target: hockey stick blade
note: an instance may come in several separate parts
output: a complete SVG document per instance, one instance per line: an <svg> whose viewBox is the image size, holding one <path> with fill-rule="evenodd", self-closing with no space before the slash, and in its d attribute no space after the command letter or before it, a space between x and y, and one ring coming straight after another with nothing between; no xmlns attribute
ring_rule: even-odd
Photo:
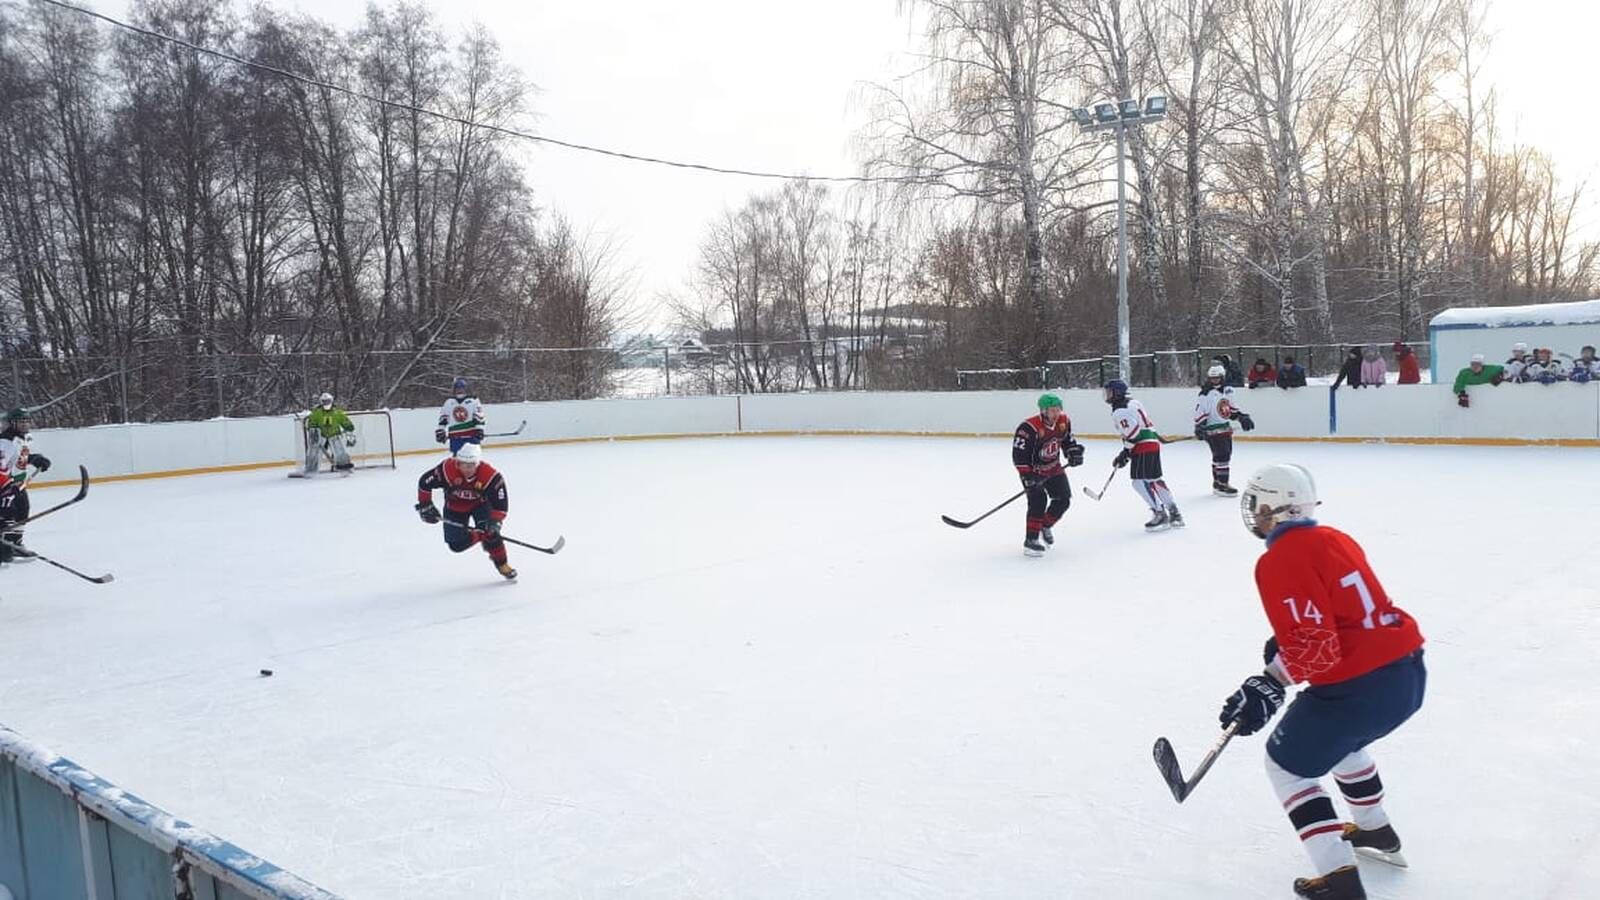
<svg viewBox="0 0 1600 900"><path fill-rule="evenodd" d="M1153 748L1153 757L1159 772L1172 793L1176 802L1183 803L1209 770L1238 729L1240 723L1234 722L1225 729L1221 736L1200 762L1192 776L1185 781L1174 750L1169 740L1163 737L1157 739Z"/></svg>
<svg viewBox="0 0 1600 900"><path fill-rule="evenodd" d="M494 438L512 437L520 435L527 424L527 420L523 420L514 430L502 433L496 433L486 434L485 437Z"/></svg>
<svg viewBox="0 0 1600 900"><path fill-rule="evenodd" d="M941 519L945 524L962 529L970 528L976 522L965 522L957 520L947 515L941 515Z"/></svg>
<svg viewBox="0 0 1600 900"><path fill-rule="evenodd" d="M1096 492L1086 487L1082 488L1084 494L1094 500L1099 501L1104 495L1109 488L1111 482L1115 477L1118 469L1114 467L1100 491Z"/></svg>
<svg viewBox="0 0 1600 900"><path fill-rule="evenodd" d="M24 520L21 524L25 525L68 506L75 504L85 499L88 492L90 479L86 467L80 465L80 484L79 489L75 496L65 501L33 515Z"/></svg>

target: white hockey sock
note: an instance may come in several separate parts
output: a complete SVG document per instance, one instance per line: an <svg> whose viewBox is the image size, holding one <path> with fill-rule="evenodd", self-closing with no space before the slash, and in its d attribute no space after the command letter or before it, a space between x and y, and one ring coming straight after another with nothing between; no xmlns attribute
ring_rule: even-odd
<svg viewBox="0 0 1600 900"><path fill-rule="evenodd" d="M1268 776L1318 874L1323 875L1355 862L1353 849L1342 837L1343 826L1336 814L1331 798L1324 792L1318 780L1295 775L1282 768L1268 754L1266 762Z"/></svg>
<svg viewBox="0 0 1600 900"><path fill-rule="evenodd" d="M1141 479L1133 479L1132 483L1135 490L1154 513L1160 511L1164 508L1159 502L1152 488L1153 481Z"/></svg>
<svg viewBox="0 0 1600 900"><path fill-rule="evenodd" d="M1334 768L1335 779L1352 815L1353 821L1364 830L1377 829L1389 824L1389 820L1383 808L1384 789L1374 760L1365 750L1359 750L1344 758Z"/></svg>

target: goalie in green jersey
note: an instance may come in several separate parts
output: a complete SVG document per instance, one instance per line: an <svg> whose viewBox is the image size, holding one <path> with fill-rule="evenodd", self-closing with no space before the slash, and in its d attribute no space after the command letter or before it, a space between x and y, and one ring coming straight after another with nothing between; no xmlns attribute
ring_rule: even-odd
<svg viewBox="0 0 1600 900"><path fill-rule="evenodd" d="M317 472L324 457L332 460L334 471L347 472L354 468L347 448L356 446L356 428L345 411L336 407L332 394L324 392L319 399L319 405L312 410L305 424L307 441L306 445L305 474L310 475Z"/></svg>

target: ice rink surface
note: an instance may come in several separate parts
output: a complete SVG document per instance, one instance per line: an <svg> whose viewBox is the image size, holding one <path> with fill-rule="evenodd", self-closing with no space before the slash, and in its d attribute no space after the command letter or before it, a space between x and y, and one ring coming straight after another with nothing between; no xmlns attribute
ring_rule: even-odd
<svg viewBox="0 0 1600 900"><path fill-rule="evenodd" d="M1006 440L818 437L599 443L487 452L511 487L510 536L569 543L555 558L511 548L521 582L504 584L480 550L454 557L412 511L415 479L432 460L402 457L401 468L297 482L276 471L96 485L85 503L36 523L28 535L35 549L117 582L90 586L38 562L0 570L0 722L182 817L352 900L359 898L684 897L940 897L1230 900L1283 897L1310 866L1265 780L1261 736L1236 740L1187 803L1175 805L1149 758L1153 738L1167 734L1189 768L1214 738L1220 701L1259 666L1267 626L1251 578L1261 544L1243 531L1236 502L1210 496L1206 448L1177 443L1163 454L1188 529L1145 535L1145 512L1124 478L1097 504L1080 493L1107 474L1113 445L1092 441L1055 549L1044 560L1023 559L1021 503L964 532L942 525L939 514L973 517L1017 489ZM1591 898L1600 861L1600 561L1600 456L1594 450L1240 443L1235 482L1265 462L1300 461L1317 475L1324 521L1356 536L1394 600L1418 618L1428 639L1429 697L1418 717L1374 747L1411 869L1361 863L1373 898Z"/></svg>

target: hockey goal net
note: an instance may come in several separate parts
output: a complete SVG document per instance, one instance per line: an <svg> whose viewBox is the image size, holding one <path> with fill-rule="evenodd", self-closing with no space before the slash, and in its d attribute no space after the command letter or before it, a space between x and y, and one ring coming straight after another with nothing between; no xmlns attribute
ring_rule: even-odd
<svg viewBox="0 0 1600 900"><path fill-rule="evenodd" d="M354 469L396 468L396 459L391 418L388 410L351 410L346 413L355 427L353 445L347 442L345 436L334 439L344 444ZM302 477L306 476L305 465L310 437L306 427L310 412L301 412L294 415L295 467L289 477ZM317 472L323 473L334 472L334 459L324 450Z"/></svg>

